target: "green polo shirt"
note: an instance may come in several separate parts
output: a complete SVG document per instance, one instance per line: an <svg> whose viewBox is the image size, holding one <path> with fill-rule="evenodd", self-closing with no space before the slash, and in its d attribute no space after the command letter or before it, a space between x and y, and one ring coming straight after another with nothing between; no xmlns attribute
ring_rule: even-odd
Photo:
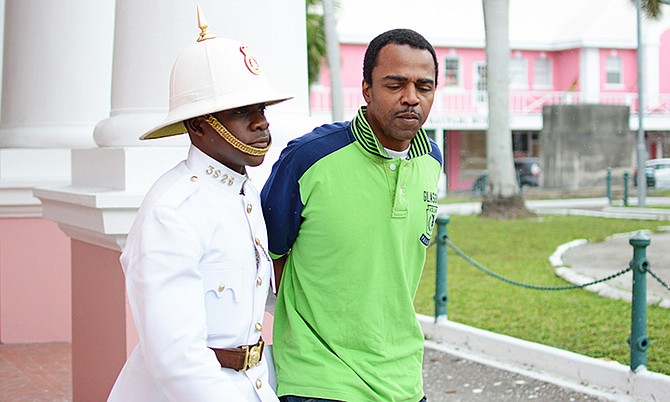
<svg viewBox="0 0 670 402"><path fill-rule="evenodd" d="M415 316L413 301L420 278L437 211L437 185L441 168L441 155L436 145L421 129L412 141L408 159L394 159L388 156L367 123L363 106L352 122L325 125L289 143L274 167L261 195L269 236L269 247L274 258L288 253L275 310L274 350L279 395L296 395L347 401L401 401L416 402L423 397L422 380L423 335Z"/></svg>

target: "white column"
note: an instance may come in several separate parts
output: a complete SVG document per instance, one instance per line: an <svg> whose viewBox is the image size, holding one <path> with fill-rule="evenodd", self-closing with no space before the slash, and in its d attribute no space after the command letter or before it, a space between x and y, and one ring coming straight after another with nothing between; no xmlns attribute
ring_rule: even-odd
<svg viewBox="0 0 670 402"><path fill-rule="evenodd" d="M644 92L644 105L646 110L652 109L659 104L660 92L660 37L648 38L649 32L647 31L643 36L644 43L643 44L644 49L643 52L644 60L643 64L644 72L643 88Z"/></svg>
<svg viewBox="0 0 670 402"><path fill-rule="evenodd" d="M186 145L184 139L180 137L153 142L140 142L138 138L140 134L160 121L167 111L168 101L168 85L171 66L179 52L197 36L197 27L194 21L195 12L187 12L188 1L171 1L167 2L149 1L116 0L116 18L114 40L114 59L113 63L111 109L109 117L99 122L96 127L94 136L96 144L101 147L175 145Z"/></svg>
<svg viewBox="0 0 670 402"><path fill-rule="evenodd" d="M86 0L55 1L51 0L6 0L2 108L0 131L0 148L78 148L95 146L92 140L92 129L109 108L109 79L112 39L110 31L113 27L112 0L91 2Z"/></svg>
<svg viewBox="0 0 670 402"><path fill-rule="evenodd" d="M20 205L31 211L30 216L39 215L39 203L32 195L33 186L66 183L70 181L70 149L96 146L92 137L94 125L108 112L109 104L113 18L113 0L91 2L86 0L53 1L49 0L5 0L4 16L2 102L0 121L0 194L0 216L4 216L4 210L9 207L13 210Z"/></svg>
<svg viewBox="0 0 670 402"><path fill-rule="evenodd" d="M644 61L644 75L645 107L652 109L659 104L660 94L660 74L666 72L661 72L660 67L660 41L663 34L670 26L670 7L663 7L664 12L660 20L656 21L648 21L643 25L644 33L643 31Z"/></svg>
<svg viewBox="0 0 670 402"><path fill-rule="evenodd" d="M600 67L599 48L582 48L580 55L580 70L579 74L581 98L580 103L596 103L599 101L600 87Z"/></svg>

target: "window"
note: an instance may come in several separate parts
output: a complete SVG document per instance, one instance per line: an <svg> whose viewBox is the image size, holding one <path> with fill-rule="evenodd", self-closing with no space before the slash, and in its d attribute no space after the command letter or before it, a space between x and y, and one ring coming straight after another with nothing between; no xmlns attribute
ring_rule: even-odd
<svg viewBox="0 0 670 402"><path fill-rule="evenodd" d="M539 157L539 133L535 131L512 131L512 142L514 157Z"/></svg>
<svg viewBox="0 0 670 402"><path fill-rule="evenodd" d="M476 84L476 89L479 91L487 91L487 73L486 64L482 63L476 63L476 74L475 78Z"/></svg>
<svg viewBox="0 0 670 402"><path fill-rule="evenodd" d="M551 60L544 58L539 58L534 60L534 87L539 88L552 88L552 67Z"/></svg>
<svg viewBox="0 0 670 402"><path fill-rule="evenodd" d="M515 87L528 87L527 63L525 58L516 57L510 59L509 69L510 75L510 86Z"/></svg>
<svg viewBox="0 0 670 402"><path fill-rule="evenodd" d="M445 86L450 87L460 86L460 64L458 58L450 57L445 58Z"/></svg>
<svg viewBox="0 0 670 402"><path fill-rule="evenodd" d="M619 85L623 84L622 79L622 58L615 56L609 56L606 60L606 84L611 85Z"/></svg>
<svg viewBox="0 0 670 402"><path fill-rule="evenodd" d="M476 91L475 98L476 103L485 103L487 99L487 68L485 63L481 62L475 62L475 74L474 78Z"/></svg>

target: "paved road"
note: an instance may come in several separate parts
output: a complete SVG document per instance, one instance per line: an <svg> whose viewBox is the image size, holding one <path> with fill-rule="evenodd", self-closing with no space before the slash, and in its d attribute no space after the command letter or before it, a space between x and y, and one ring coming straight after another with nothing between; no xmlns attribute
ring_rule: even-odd
<svg viewBox="0 0 670 402"><path fill-rule="evenodd" d="M477 362L427 347L424 356L424 389L429 402L464 402L523 401L528 400L544 402L571 401L606 401L595 396L575 391L571 389Z"/></svg>

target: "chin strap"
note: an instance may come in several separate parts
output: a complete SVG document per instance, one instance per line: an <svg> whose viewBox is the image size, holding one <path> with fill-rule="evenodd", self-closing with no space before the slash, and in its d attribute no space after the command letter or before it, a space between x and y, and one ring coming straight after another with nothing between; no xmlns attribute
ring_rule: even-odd
<svg viewBox="0 0 670 402"><path fill-rule="evenodd" d="M238 150L248 155L255 156L264 156L269 151L271 144L271 139L267 147L261 148L253 147L242 142L227 130L216 118L210 114L208 114L203 117L208 123L225 141Z"/></svg>

